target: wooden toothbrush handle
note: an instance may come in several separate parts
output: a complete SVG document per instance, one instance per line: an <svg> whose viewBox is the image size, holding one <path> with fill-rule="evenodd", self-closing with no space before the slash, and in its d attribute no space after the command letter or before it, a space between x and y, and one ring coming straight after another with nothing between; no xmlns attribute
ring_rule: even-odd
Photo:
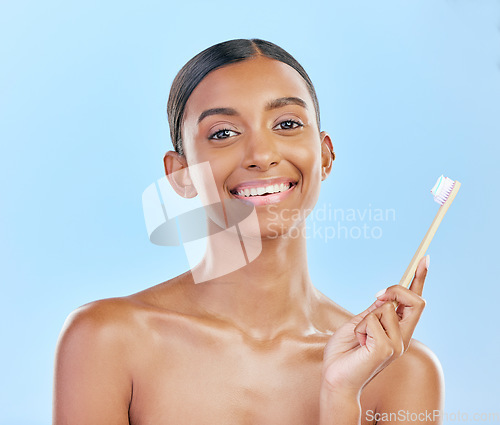
<svg viewBox="0 0 500 425"><path fill-rule="evenodd" d="M413 257L409 265L399 283L401 285L408 288L414 276L419 262L426 252L429 245L443 218L454 199L461 185L459 181L455 181L454 186L447 200L439 209L433 221Z"/></svg>

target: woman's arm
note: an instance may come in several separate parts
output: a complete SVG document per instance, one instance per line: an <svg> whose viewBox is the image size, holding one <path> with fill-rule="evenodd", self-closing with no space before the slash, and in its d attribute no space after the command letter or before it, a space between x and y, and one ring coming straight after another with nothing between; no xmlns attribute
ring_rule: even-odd
<svg viewBox="0 0 500 425"><path fill-rule="evenodd" d="M126 341L127 332L120 317L120 305L110 300L103 300L83 307L70 314L65 323L59 339L56 351L54 383L53 416L53 425L129 425L128 412L132 389L131 378L127 364L127 354L130 350Z"/></svg>
<svg viewBox="0 0 500 425"><path fill-rule="evenodd" d="M326 384L323 384L320 393L320 425L356 425L360 424L361 418L361 410L359 394L340 393Z"/></svg>

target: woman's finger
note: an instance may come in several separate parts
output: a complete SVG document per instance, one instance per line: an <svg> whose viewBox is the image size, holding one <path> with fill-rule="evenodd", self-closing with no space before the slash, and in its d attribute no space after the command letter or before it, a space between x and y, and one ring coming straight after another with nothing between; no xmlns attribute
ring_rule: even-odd
<svg viewBox="0 0 500 425"><path fill-rule="evenodd" d="M368 351L378 350L381 357L385 359L387 355L386 356L387 347L391 346L389 338L385 330L380 322L381 311L369 313L355 328L354 331L360 344L367 347Z"/></svg>
<svg viewBox="0 0 500 425"><path fill-rule="evenodd" d="M367 345L370 349L370 341L375 346L379 347L384 344L390 352L390 356L399 357L407 348L404 344L399 324L398 318L390 303L386 303L372 312L355 327L356 336L361 345Z"/></svg>
<svg viewBox="0 0 500 425"><path fill-rule="evenodd" d="M375 303L376 306L389 301L395 301L399 304L412 309L411 311L423 311L425 304L425 300L420 296L411 290L399 285L394 285L389 287L382 293L377 295L377 300Z"/></svg>
<svg viewBox="0 0 500 425"><path fill-rule="evenodd" d="M407 348L404 343L400 328L399 319L391 303L385 303L370 314L374 315L378 319L390 342L394 351L394 355L397 356L401 355ZM358 325L357 330L364 329Z"/></svg>
<svg viewBox="0 0 500 425"><path fill-rule="evenodd" d="M391 341L394 351L394 356L399 356L405 351L407 347L404 343L401 331L399 318L396 313L393 307L392 303L386 303L374 311L374 315L380 312L379 320L385 331Z"/></svg>
<svg viewBox="0 0 500 425"><path fill-rule="evenodd" d="M398 314L400 318L399 324L405 347L407 347L416 326L425 307L425 300L414 292L399 285L395 285L386 289L386 291L377 298L379 303L391 303L392 307L392 301L395 301L399 304L398 309Z"/></svg>
<svg viewBox="0 0 500 425"><path fill-rule="evenodd" d="M430 261L430 256L428 255L421 259L417 267L415 275L410 286L410 290L417 294L417 295L422 296L424 284L426 278L429 265Z"/></svg>

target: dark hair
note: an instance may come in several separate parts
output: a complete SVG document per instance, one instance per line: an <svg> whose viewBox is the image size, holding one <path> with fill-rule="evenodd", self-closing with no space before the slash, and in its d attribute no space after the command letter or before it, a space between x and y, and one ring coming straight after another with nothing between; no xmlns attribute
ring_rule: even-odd
<svg viewBox="0 0 500 425"><path fill-rule="evenodd" d="M280 61L295 69L305 81L313 101L316 113L318 128L320 128L320 119L319 106L316 93L312 82L304 69L290 54L280 47L270 42L259 39L236 39L227 41L211 46L198 54L186 63L176 76L172 84L167 104L167 112L171 138L174 148L179 154L184 155L181 131L186 103L193 91L208 73L229 64L260 56L266 57Z"/></svg>

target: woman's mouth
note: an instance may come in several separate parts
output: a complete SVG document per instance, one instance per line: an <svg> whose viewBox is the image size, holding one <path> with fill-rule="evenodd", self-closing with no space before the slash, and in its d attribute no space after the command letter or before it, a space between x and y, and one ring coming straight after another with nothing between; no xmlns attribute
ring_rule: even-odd
<svg viewBox="0 0 500 425"><path fill-rule="evenodd" d="M287 197L288 197L298 183L291 180L285 181L273 182L266 183L250 182L239 185L229 192L235 197L250 202L255 205L265 205L280 202Z"/></svg>

